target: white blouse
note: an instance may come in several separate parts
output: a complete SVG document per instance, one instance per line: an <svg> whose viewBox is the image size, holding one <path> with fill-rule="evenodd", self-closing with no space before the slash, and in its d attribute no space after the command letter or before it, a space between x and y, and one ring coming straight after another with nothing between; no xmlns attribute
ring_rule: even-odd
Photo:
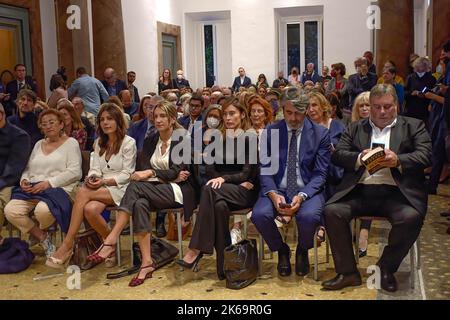
<svg viewBox="0 0 450 320"><path fill-rule="evenodd" d="M82 171L81 167L82 161L80 149L77 140L69 137L65 142L51 153L47 155L44 154L42 148L43 140L38 141L34 147L25 170L22 175L21 180L28 180L31 184L48 180L52 188L61 188L70 195L74 190L82 176Z"/></svg>
<svg viewBox="0 0 450 320"><path fill-rule="evenodd" d="M171 138L168 142L168 146L164 154L162 154L162 147L163 143L161 139L159 138L155 151L151 158L150 163L152 168L158 170L169 170L169 158L170 154ZM183 206L183 195L181 189L179 185L175 183L170 183L174 194L175 201ZM159 178L151 178L147 181L159 181Z"/></svg>
<svg viewBox="0 0 450 320"><path fill-rule="evenodd" d="M88 176L96 175L97 176L104 179L114 179L117 185L118 186L107 186L108 189L116 205L120 205L123 196L130 181L131 176L135 171L137 150L135 140L129 136L125 136L120 149L118 153L111 156L108 162L106 159L106 152L100 157L100 149L98 138L94 145L94 150L91 154L90 161L90 169Z"/></svg>

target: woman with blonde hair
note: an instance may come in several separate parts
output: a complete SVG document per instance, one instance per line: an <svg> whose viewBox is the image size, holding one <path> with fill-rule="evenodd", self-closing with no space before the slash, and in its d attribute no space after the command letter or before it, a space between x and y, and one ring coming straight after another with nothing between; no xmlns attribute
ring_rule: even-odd
<svg viewBox="0 0 450 320"><path fill-rule="evenodd" d="M72 254L74 240L84 218L88 221L89 225L97 231L104 240L109 235L110 231L108 224L101 214L107 206L114 206L119 205L135 169L136 155L136 147L134 139L126 135L126 126L122 111L116 104L106 103L101 106L97 118L97 130L98 138L94 145L94 151L91 155L90 170L83 186L78 190L72 211L70 227L64 240L57 252L47 260L46 265L57 268L69 261ZM113 253L106 258L110 258L107 265L111 266L115 263Z"/></svg>
<svg viewBox="0 0 450 320"><path fill-rule="evenodd" d="M182 128L177 121L177 112L175 107L167 101L160 101L153 111L154 122L157 132L151 135L145 140L141 158L137 165L137 171L131 175L131 181L120 203L116 216L116 224L102 246L92 255L88 259L95 262L101 262L114 255L118 238L129 221L129 215L133 216L134 231L137 236L141 253L141 267L136 276L130 281L129 286L134 287L141 285L151 277L156 268L151 256L151 241L152 227L149 212L166 209L184 207L185 221L189 221L191 215L196 206L194 190L190 182L190 174L184 165L175 164L172 151L179 141L172 140L174 131Z"/></svg>
<svg viewBox="0 0 450 320"><path fill-rule="evenodd" d="M370 92L364 92L357 96L357 97L354 102L354 104L352 110L352 122L355 122L364 119L368 118L370 115Z"/></svg>
<svg viewBox="0 0 450 320"><path fill-rule="evenodd" d="M217 255L217 274L220 280L225 279L224 268L224 249L232 243L228 225L231 210L237 210L252 207L255 203L258 191L255 187L257 164L257 136L252 134L245 134L246 130L250 128L249 119L246 109L239 103L238 99L233 99L225 104L223 108L223 127L221 134L224 152L214 154L212 150L205 149L206 157L211 157L214 163L206 166L206 174L210 180L202 188L197 220L193 232L188 251L183 259L176 262L186 269L195 269L204 254L213 254L214 247Z"/></svg>
<svg viewBox="0 0 450 320"><path fill-rule="evenodd" d="M78 141L81 151L84 151L86 147L87 137L87 133L79 115L75 110L73 104L69 100L65 99L60 99L57 104L57 110L61 112L64 117L65 131L66 135L73 138Z"/></svg>

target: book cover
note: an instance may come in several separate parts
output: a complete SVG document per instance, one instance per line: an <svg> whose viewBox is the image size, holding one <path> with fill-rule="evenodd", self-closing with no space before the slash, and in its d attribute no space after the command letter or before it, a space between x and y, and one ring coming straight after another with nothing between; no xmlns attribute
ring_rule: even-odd
<svg viewBox="0 0 450 320"><path fill-rule="evenodd" d="M384 160L385 156L385 152L383 148L379 147L377 147L371 151L361 158L361 163L365 166L371 176L372 175L383 168L385 168L379 164Z"/></svg>

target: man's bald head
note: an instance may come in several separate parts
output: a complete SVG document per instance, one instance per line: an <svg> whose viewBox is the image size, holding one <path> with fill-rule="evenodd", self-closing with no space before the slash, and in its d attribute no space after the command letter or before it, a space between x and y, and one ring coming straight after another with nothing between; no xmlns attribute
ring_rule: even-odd
<svg viewBox="0 0 450 320"><path fill-rule="evenodd" d="M105 69L104 74L104 78L107 83L111 86L114 86L116 81L116 74L114 69L110 67L109 67Z"/></svg>

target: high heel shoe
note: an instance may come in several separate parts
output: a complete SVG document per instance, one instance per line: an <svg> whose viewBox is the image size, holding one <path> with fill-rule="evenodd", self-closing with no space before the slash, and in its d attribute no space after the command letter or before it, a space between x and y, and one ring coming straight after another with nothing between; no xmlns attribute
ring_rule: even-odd
<svg viewBox="0 0 450 320"><path fill-rule="evenodd" d="M69 264L71 259L73 255L73 250L72 250L68 252L68 254L62 259L58 259L52 256L49 257L46 261L46 266L53 268L59 269L65 267Z"/></svg>
<svg viewBox="0 0 450 320"><path fill-rule="evenodd" d="M134 287L142 285L147 279L152 278L152 275L155 270L156 270L156 265L154 261L151 265L144 267L140 268L137 275L129 282L129 286L132 287ZM140 273L143 269L147 269L149 268L153 268L153 270L146 274L146 276L142 279L138 278Z"/></svg>
<svg viewBox="0 0 450 320"><path fill-rule="evenodd" d="M106 259L111 258L116 254L116 244L107 244L103 243L98 250L91 255L87 257L88 260L97 264L104 262ZM112 252L106 257L103 257L99 255L100 251L105 247L112 247L114 248Z"/></svg>
<svg viewBox="0 0 450 320"><path fill-rule="evenodd" d="M183 260L184 259L179 259L175 261L176 263L185 269L190 269L194 271L194 272L198 272L198 266L199 262L203 256L203 253L200 253L192 263L188 263Z"/></svg>

